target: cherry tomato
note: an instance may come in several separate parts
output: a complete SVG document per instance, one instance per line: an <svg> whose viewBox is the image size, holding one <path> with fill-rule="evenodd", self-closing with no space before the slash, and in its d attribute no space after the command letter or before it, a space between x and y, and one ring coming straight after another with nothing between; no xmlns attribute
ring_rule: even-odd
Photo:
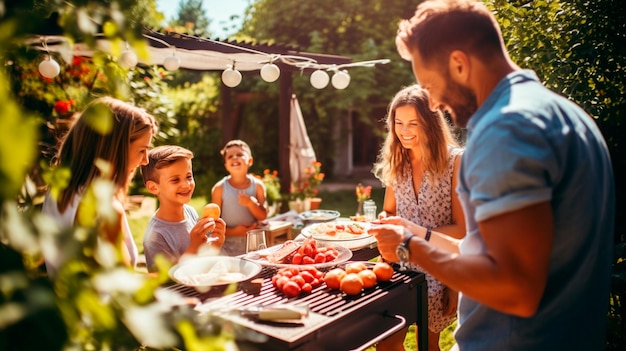
<svg viewBox="0 0 626 351"><path fill-rule="evenodd" d="M301 291L300 287L296 282L292 281L287 281L284 285L281 290L286 296L291 297L295 297L299 295Z"/></svg>
<svg viewBox="0 0 626 351"><path fill-rule="evenodd" d="M303 258L302 254L298 253L295 253L292 258L292 264L302 264L302 258Z"/></svg>
<svg viewBox="0 0 626 351"><path fill-rule="evenodd" d="M326 262L326 257L324 253L318 253L315 257L314 259L315 263L322 263Z"/></svg>

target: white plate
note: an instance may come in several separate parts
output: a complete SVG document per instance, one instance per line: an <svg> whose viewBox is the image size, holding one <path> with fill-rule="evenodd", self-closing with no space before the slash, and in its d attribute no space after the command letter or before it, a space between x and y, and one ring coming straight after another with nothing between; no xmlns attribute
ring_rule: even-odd
<svg viewBox="0 0 626 351"><path fill-rule="evenodd" d="M351 250L357 250L365 247L370 246L376 242L375 238L366 231L371 227L370 223L350 220L337 220L328 222L313 224L302 229L301 234L306 237L311 237L320 242L333 243ZM363 228L364 232L363 234L353 234L339 229L335 235L328 235L328 230L337 229L336 225L341 225L345 226L350 225L357 225Z"/></svg>
<svg viewBox="0 0 626 351"><path fill-rule="evenodd" d="M226 256L196 256L198 257L189 258L173 266L169 271L170 278L176 282L184 285L199 288L203 288L234 283L247 280L255 276L262 270L261 266L255 263L238 258Z"/></svg>
<svg viewBox="0 0 626 351"><path fill-rule="evenodd" d="M286 264L272 263L261 257L262 255L266 255L275 252L283 246L281 245L277 245L266 249L253 252L247 254L242 257L244 259L261 265L279 268L290 267L302 268L309 267L314 267L318 269L332 267L345 262L352 258L352 251L342 246L324 242L317 242L317 247L330 247L334 248L338 251L338 255L336 259L329 262L310 264L304 264L300 265L294 264Z"/></svg>

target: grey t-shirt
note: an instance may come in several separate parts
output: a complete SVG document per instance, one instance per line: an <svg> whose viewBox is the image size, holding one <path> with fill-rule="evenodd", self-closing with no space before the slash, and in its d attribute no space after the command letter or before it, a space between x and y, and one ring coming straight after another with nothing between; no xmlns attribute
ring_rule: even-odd
<svg viewBox="0 0 626 351"><path fill-rule="evenodd" d="M157 254L162 254L172 262L177 262L190 245L190 231L196 224L198 220L198 215L194 208L188 205L184 205L185 220L178 222L165 221L160 219L153 215L150 220L145 231L143 240L144 252L148 269L151 272L155 271L154 260Z"/></svg>

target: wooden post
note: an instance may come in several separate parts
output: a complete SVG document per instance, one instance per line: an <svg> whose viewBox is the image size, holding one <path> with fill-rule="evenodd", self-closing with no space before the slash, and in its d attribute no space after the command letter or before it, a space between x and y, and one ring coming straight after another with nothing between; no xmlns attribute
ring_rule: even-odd
<svg viewBox="0 0 626 351"><path fill-rule="evenodd" d="M279 80L280 85L279 106L279 150L278 154L279 160L279 170L278 168L282 194L288 194L290 189L291 179L289 162L290 124L290 103L293 92L292 83L292 72L286 70L281 72Z"/></svg>

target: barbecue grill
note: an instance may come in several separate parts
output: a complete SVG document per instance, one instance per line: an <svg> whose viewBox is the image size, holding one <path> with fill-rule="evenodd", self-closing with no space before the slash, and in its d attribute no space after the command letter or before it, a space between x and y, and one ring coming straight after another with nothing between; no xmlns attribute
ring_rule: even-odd
<svg viewBox="0 0 626 351"><path fill-rule="evenodd" d="M276 269L266 267L254 278L263 278L261 289L258 293L248 293L244 283L240 283L238 292L221 297L222 289L201 293L192 288L178 284L168 287L185 296L196 297L204 301L197 309L203 313L209 313L246 329L246 333L259 333L253 338L255 342L240 340L246 346L241 349L261 350L363 350L408 325L416 322L419 327L418 347L422 350L427 350L427 284L423 273L396 270L390 281L378 283L375 287L365 290L359 295L349 296L337 290L329 290L324 283L313 289L312 293L293 298L288 298L277 290L270 281ZM308 317L293 321L262 321L243 316L239 313L240 309L275 304L291 304L295 305L308 304L310 309Z"/></svg>

